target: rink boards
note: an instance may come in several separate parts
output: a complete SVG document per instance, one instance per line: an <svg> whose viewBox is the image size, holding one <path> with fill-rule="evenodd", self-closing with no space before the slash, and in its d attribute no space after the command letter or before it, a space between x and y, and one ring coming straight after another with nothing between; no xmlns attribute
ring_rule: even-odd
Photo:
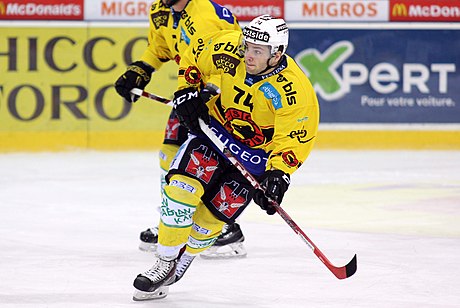
<svg viewBox="0 0 460 308"><path fill-rule="evenodd" d="M317 148L358 149L460 149L460 91L459 56L460 26L451 23L437 24L326 24L293 24L288 52L310 78L318 95L321 109L321 123L317 143ZM10 23L0 23L0 152L21 151L57 151L75 149L98 149L103 150L156 149L160 146L170 107L142 99L134 105L124 103L114 91L113 83L124 70L127 64L139 58L145 48L148 25L143 23ZM176 64L168 63L156 75L146 90L170 98L176 87Z"/></svg>

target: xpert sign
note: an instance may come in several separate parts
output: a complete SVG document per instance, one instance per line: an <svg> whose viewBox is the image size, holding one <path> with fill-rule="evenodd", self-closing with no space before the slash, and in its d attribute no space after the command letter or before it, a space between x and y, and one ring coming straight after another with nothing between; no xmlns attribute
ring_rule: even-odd
<svg viewBox="0 0 460 308"><path fill-rule="evenodd" d="M288 53L292 55L310 79L317 93L321 106L321 122L344 123L460 123L460 54L455 44L460 41L460 30L436 30L398 29L374 30L344 29L312 30L291 30Z"/></svg>

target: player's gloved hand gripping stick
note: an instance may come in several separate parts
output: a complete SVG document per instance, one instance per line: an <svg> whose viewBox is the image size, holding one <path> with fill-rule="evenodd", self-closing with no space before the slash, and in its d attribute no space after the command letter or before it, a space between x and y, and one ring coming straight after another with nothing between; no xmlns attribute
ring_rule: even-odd
<svg viewBox="0 0 460 308"><path fill-rule="evenodd" d="M356 253L350 262L344 266L340 267L334 266L327 258L300 228L286 212L277 202L270 200L271 205L276 211L303 241L311 248L314 253L333 274L339 279L344 279L353 275L357 269L357 258ZM246 169L220 140L203 120L199 119L200 128L206 135L241 173L251 184L256 189L263 191L265 190L252 174ZM137 95L142 96L170 105L171 101L165 98L154 95L139 89L134 89L130 92Z"/></svg>

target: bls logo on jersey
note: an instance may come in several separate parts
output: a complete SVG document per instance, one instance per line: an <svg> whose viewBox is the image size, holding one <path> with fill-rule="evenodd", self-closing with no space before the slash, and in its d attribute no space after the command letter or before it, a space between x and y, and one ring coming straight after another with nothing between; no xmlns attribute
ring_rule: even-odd
<svg viewBox="0 0 460 308"><path fill-rule="evenodd" d="M289 82L288 79L281 74L279 74L279 75L277 78L277 82L288 82L288 83L283 85L282 88L284 90L286 97L286 98L288 105L291 105L296 104L296 99L295 94L297 94L298 93L294 90L293 89L293 82Z"/></svg>
<svg viewBox="0 0 460 308"><path fill-rule="evenodd" d="M199 147L193 150L190 154L190 159L187 164L185 171L201 180L207 184L209 183L215 171L218 167L219 163L217 159L217 154L204 145L200 145Z"/></svg>
<svg viewBox="0 0 460 308"><path fill-rule="evenodd" d="M169 17L169 13L165 11L161 11L151 14L151 19L153 24L157 30L162 26L167 27Z"/></svg>
<svg viewBox="0 0 460 308"><path fill-rule="evenodd" d="M242 207L247 204L248 200L248 191L245 187L239 188L240 184L233 180L230 183L226 182L224 184L220 189L220 190L211 201L211 202L217 210L223 214L228 218L231 218Z"/></svg>
<svg viewBox="0 0 460 308"><path fill-rule="evenodd" d="M185 25L187 29L191 36L192 35L196 32L196 31L194 27L193 26L194 23L195 22L191 21L191 17L184 9L181 14L181 17L184 21L185 19Z"/></svg>
<svg viewBox="0 0 460 308"><path fill-rule="evenodd" d="M230 42L226 42L228 43L219 43L214 45L214 51L218 51L223 47L221 46L225 45L223 49L227 52L232 53L239 57L239 58L243 58L244 56L244 52L241 45L234 45Z"/></svg>

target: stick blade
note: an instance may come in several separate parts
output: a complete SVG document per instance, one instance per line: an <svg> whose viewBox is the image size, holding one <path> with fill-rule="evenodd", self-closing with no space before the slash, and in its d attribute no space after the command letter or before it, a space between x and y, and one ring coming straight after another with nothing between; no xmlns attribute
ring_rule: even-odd
<svg viewBox="0 0 460 308"><path fill-rule="evenodd" d="M347 278L351 276L356 273L357 267L357 255L355 254L351 261L346 265L346 278Z"/></svg>
<svg viewBox="0 0 460 308"><path fill-rule="evenodd" d="M342 267L330 267L330 269L335 276L339 279L345 279L351 277L356 272L357 268L357 255L355 254L351 261L346 265Z"/></svg>

